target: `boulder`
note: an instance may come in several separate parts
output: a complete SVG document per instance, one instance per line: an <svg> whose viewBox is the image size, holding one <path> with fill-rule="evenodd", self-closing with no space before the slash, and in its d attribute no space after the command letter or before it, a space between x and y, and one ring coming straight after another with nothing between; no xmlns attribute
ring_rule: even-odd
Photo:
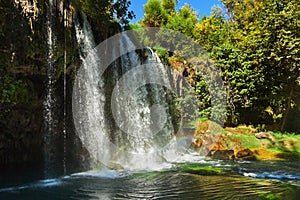
<svg viewBox="0 0 300 200"><path fill-rule="evenodd" d="M203 143L203 139L201 138L194 138L192 141L192 147L197 148L201 147L202 143Z"/></svg>
<svg viewBox="0 0 300 200"><path fill-rule="evenodd" d="M267 139L271 141L273 145L274 143L275 145L275 139L270 133L266 132L258 132L260 133L256 133L255 136L257 139Z"/></svg>
<svg viewBox="0 0 300 200"><path fill-rule="evenodd" d="M256 158L253 152L249 149L243 149L241 150L240 150L236 153L235 158L239 160L256 160Z"/></svg>
<svg viewBox="0 0 300 200"><path fill-rule="evenodd" d="M211 151L209 154L209 156L213 158L213 159L224 160L231 160L235 158L234 153L234 151L232 150L218 150L214 151Z"/></svg>

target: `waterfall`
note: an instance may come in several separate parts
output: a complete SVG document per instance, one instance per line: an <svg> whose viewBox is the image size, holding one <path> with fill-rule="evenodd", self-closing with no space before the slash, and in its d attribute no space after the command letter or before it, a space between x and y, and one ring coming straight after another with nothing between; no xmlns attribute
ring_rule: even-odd
<svg viewBox="0 0 300 200"><path fill-rule="evenodd" d="M83 62L84 60L84 59L90 51L92 51L95 46L95 43L93 33L90 25L87 19L87 17L85 13L81 12L81 15L83 19L82 26L80 23L78 19L76 18L74 19L74 23L76 34L77 41L80 49L80 57Z"/></svg>
<svg viewBox="0 0 300 200"><path fill-rule="evenodd" d="M104 111L105 98L104 91L104 83L101 77L97 77L97 67L98 57L93 50L95 46L93 35L91 28L84 13L82 13L83 20L82 27L76 18L74 22L76 33L77 41L79 45L80 49L80 57L83 63L81 68L86 72L81 76L77 76L80 81L77 82L79 90L74 90L73 93L74 101L79 102L78 112L82 113L77 119L75 115L74 120L81 125L77 131L81 133L79 136L83 143L89 145L88 149L90 154L95 157L101 157L104 152L98 151L99 146L105 146L106 128L105 116ZM88 53L92 54L91 59L88 63L84 60ZM100 130L103 134L99 134ZM102 159L106 159L104 156Z"/></svg>
<svg viewBox="0 0 300 200"><path fill-rule="evenodd" d="M63 171L65 176L67 168L66 162L67 146L67 129L66 125L67 111L67 36L68 18L68 14L64 4L63 9L63 14L64 32L64 60L63 83Z"/></svg>
<svg viewBox="0 0 300 200"><path fill-rule="evenodd" d="M80 48L80 54L82 61L82 65L77 74L73 89L73 96L72 103L73 115L76 131L84 146L88 151L93 161L90 167L94 167L101 163L106 166L114 168L122 168L130 170L151 169L156 169L161 167L175 156L178 156L181 149L176 149L177 142L172 121L172 111L170 107L170 101L172 101L168 92L171 86L167 71L161 61L157 54L153 52L151 48L145 48L142 50L147 56L143 58L142 53L137 51L131 51L122 55L121 54L129 49L137 49L126 33L120 34L119 39L114 46L107 48L105 54L111 54L115 59L105 71L104 74L100 74L101 69L103 72L102 59L102 52L98 52L94 47L94 42L91 28L86 17L83 12L83 21L81 25L78 20L74 21L78 45Z"/></svg>
<svg viewBox="0 0 300 200"><path fill-rule="evenodd" d="M168 141L172 139L174 131L169 110L169 101L168 103L165 89L158 84L163 83L162 85L171 85L166 78L167 76L165 68L161 61L151 48L146 48L148 55L146 61L142 61L139 54L134 51L122 56L120 60L114 67L121 67L122 73L117 79L117 83L114 88L112 99L112 112L119 129L114 130L112 134L116 134L118 140L113 142L118 148L115 153L116 158L113 158L113 162L127 169L133 170L138 169L152 169L159 168L165 159L161 152L158 150L163 148ZM134 45L126 34L123 35L125 43L121 43L120 48L130 49L135 49ZM141 87L136 87L139 82ZM166 110L162 113L160 110ZM131 96L128 98L128 93ZM124 52L124 49L120 52Z"/></svg>
<svg viewBox="0 0 300 200"><path fill-rule="evenodd" d="M55 48L55 37L53 33L53 17L54 13L53 12L55 5L54 0L49 0L49 6L47 16L47 20L46 24L47 28L47 43L48 47L47 56L47 75L46 90L46 94L44 102L44 117L45 121L44 144L44 156L45 174L46 178L50 174L51 174L54 167L54 151L55 145L53 145L54 141L53 135L55 134L55 130L56 123L54 117L54 106L56 102L56 99L54 94L55 90L55 70L53 60L53 55Z"/></svg>

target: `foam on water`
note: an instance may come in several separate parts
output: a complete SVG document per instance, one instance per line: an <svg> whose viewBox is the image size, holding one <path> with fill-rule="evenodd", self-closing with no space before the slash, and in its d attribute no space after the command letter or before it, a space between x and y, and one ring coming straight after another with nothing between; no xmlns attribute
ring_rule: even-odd
<svg viewBox="0 0 300 200"><path fill-rule="evenodd" d="M246 172L242 172L242 175L245 176L255 178L270 179L287 180L300 180L300 174L288 174L284 172L280 171L275 171L273 172L264 172L260 173Z"/></svg>
<svg viewBox="0 0 300 200"><path fill-rule="evenodd" d="M76 178L87 177L104 178L110 178L114 179L115 178L119 178L123 177L128 176L128 172L121 170L113 170L105 169L101 169L99 170L91 170L84 172L75 173L70 176L70 178Z"/></svg>
<svg viewBox="0 0 300 200"><path fill-rule="evenodd" d="M49 187L58 186L62 184L62 180L59 178L57 179L47 179L38 181L38 182L26 185L13 187L3 188L0 189L0 192L12 192L20 190L28 189L33 188L40 188Z"/></svg>

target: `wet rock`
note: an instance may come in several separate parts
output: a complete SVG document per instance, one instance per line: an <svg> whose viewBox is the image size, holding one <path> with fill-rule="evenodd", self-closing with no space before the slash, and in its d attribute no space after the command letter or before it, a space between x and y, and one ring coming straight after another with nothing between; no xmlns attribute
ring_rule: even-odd
<svg viewBox="0 0 300 200"><path fill-rule="evenodd" d="M123 170L124 168L121 164L113 162L110 162L108 167L115 170Z"/></svg>
<svg viewBox="0 0 300 200"><path fill-rule="evenodd" d="M249 149L241 149L243 150L239 150L236 154L236 156L235 154L236 159L243 160L256 160L256 158L253 152Z"/></svg>
<svg viewBox="0 0 300 200"><path fill-rule="evenodd" d="M192 141L192 147L197 148L201 147L202 143L203 143L203 139L201 138L194 138Z"/></svg>
<svg viewBox="0 0 300 200"><path fill-rule="evenodd" d="M0 167L8 166L9 165L15 163L35 162L38 163L42 161L43 148L42 145L42 133L41 128L43 124L43 120L41 111L41 107L33 112L32 107L28 106L29 107L18 107L6 114L6 118L0 121L0 130L1 134L0 139Z"/></svg>
<svg viewBox="0 0 300 200"><path fill-rule="evenodd" d="M232 150L218 150L214 151L211 151L209 155L211 158L221 160L231 160L235 158L234 153L234 151Z"/></svg>
<svg viewBox="0 0 300 200"><path fill-rule="evenodd" d="M275 139L270 133L266 132L258 132L260 133L256 133L255 136L257 139L267 139L271 141L273 145L274 143L275 145Z"/></svg>

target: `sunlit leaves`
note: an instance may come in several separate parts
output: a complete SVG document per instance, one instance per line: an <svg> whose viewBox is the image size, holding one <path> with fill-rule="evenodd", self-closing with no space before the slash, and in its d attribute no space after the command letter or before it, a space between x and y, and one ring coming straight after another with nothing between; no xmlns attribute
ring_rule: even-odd
<svg viewBox="0 0 300 200"><path fill-rule="evenodd" d="M159 0L149 0L144 6L144 18L141 20L141 24L146 27L160 27L164 25L167 22L168 16L166 11Z"/></svg>
<svg viewBox="0 0 300 200"><path fill-rule="evenodd" d="M166 23L166 28L167 28L181 32L190 37L194 37L194 28L198 21L197 13L194 11L192 9L188 4L185 4L179 11L179 12L174 15L175 16L170 17L167 24Z"/></svg>
<svg viewBox="0 0 300 200"><path fill-rule="evenodd" d="M162 0L162 5L169 15L173 15L171 14L175 13L175 8L178 2L178 0Z"/></svg>
<svg viewBox="0 0 300 200"><path fill-rule="evenodd" d="M299 108L300 104L300 95L295 92L300 90L298 82L300 75L300 2L296 0L222 0L226 9L215 8L210 16L205 16L199 21L197 15L190 6L185 6L178 11L170 12L173 8L171 0L162 2L157 0L157 7L160 13L166 13L168 18L156 18L155 26L165 27L179 31L191 37L207 50L210 54L216 65L222 72L222 76L227 93L228 113L228 119L234 119L234 123L247 123L247 121L266 122L274 120L283 124L291 108ZM206 84L200 77L196 77L196 89L198 97L203 100L201 108L209 107L209 96L206 88ZM271 107L273 111L273 115L267 115L266 108ZM171 38L165 37L166 41ZM171 6L167 8L166 3Z"/></svg>

